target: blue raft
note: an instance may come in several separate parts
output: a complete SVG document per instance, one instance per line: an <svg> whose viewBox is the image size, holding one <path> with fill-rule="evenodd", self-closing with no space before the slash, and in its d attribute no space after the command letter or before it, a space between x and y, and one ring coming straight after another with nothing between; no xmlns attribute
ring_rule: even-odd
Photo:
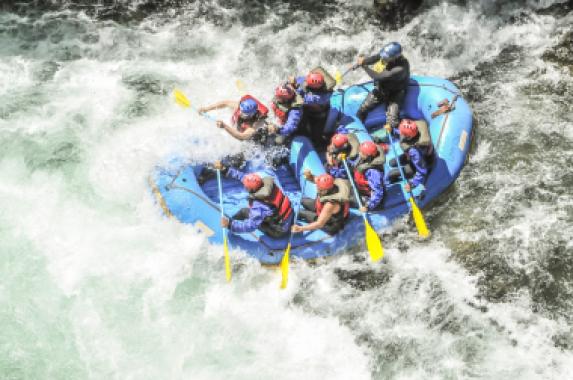
<svg viewBox="0 0 573 380"><path fill-rule="evenodd" d="M464 165L469 150L472 137L472 116L470 108L456 87L449 81L437 78L413 76L400 116L417 120L424 119L428 124L436 155L422 195L417 199L417 204L422 208L436 198L453 183ZM200 186L196 178L203 166L186 164L177 169L157 168L150 181L153 192L165 213L184 223L190 223L207 236L212 243L222 244L223 236L221 228L217 181L211 180ZM334 93L331 99L331 109L327 123L327 131L334 133L337 127L342 125L356 134L360 141L371 140L370 133L380 129L385 123L385 108L381 105L371 112L363 125L355 116L356 111L374 85L370 82L352 86ZM333 237L320 230L295 234L292 244L291 255L304 259L312 259L337 254L364 243L364 223L358 210L352 209L350 218L343 230ZM299 201L304 180L302 173L309 168L315 176L324 172L323 162L307 138L299 136L292 141L290 156L290 165L274 170L254 166L252 162L247 163L246 171L256 171L272 176L293 202L294 208ZM258 259L263 264L279 264L287 244L287 238L273 239L258 231L241 234L228 234L231 248L239 248ZM409 212L399 184L387 185L383 208L379 211L369 212L369 219L373 228L379 232L389 227L393 220ZM240 182L232 179L223 179L225 214L231 216L247 204L247 195ZM432 118L432 114L440 108L439 103L447 99L454 106L453 110ZM304 187L304 196L314 198L316 194L315 184L307 183ZM392 148L387 154L386 173L390 171L387 163L394 157ZM398 154L402 151L396 142Z"/></svg>

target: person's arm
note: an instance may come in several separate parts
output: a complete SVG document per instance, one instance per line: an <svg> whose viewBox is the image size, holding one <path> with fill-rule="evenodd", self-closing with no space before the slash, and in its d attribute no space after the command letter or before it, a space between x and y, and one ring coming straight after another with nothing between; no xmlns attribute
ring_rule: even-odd
<svg viewBox="0 0 573 380"><path fill-rule="evenodd" d="M245 175L245 173L238 169L233 167L228 167L226 175L226 177L235 179L239 181L243 181L242 180Z"/></svg>
<svg viewBox="0 0 573 380"><path fill-rule="evenodd" d="M304 177L305 177L306 181L313 183L314 183L315 179L314 175L312 173L309 169L305 169L303 173Z"/></svg>
<svg viewBox="0 0 573 380"><path fill-rule="evenodd" d="M330 164L328 168L328 173L335 178L341 178L346 179L349 177L348 176L344 167L338 166L330 166Z"/></svg>
<svg viewBox="0 0 573 380"><path fill-rule="evenodd" d="M207 106L201 107L198 109L199 113L210 112L208 111L224 108L236 109L239 105L239 102L230 100L224 100Z"/></svg>
<svg viewBox="0 0 573 380"><path fill-rule="evenodd" d="M288 136L292 134L297 130L299 125L302 118L302 111L300 108L296 108L290 110L288 114L288 118L284 125L279 129L279 134L284 136Z"/></svg>
<svg viewBox="0 0 573 380"><path fill-rule="evenodd" d="M322 93L308 93L304 95L304 104L307 105L318 105L322 106L326 104L330 104L330 100L332 93L333 92L326 92Z"/></svg>
<svg viewBox="0 0 573 380"><path fill-rule="evenodd" d="M231 220L229 227L229 230L234 233L246 233L251 232L257 229L262 223L266 217L272 215L272 210L267 206L260 202L255 201L250 209L249 215L248 219L244 220Z"/></svg>
<svg viewBox="0 0 573 380"><path fill-rule="evenodd" d="M385 70L379 73L375 71L368 67L364 66L365 71L372 79L376 81L381 82L382 85L396 82L400 82L404 80L404 76L408 74L404 67L400 66L395 67L390 70Z"/></svg>
<svg viewBox="0 0 573 380"><path fill-rule="evenodd" d="M251 139L256 132L257 131L253 128L248 128L245 130L241 132L234 128L221 121L218 121L217 124L218 127L223 129L229 133L230 135L239 140L243 141Z"/></svg>
<svg viewBox="0 0 573 380"><path fill-rule="evenodd" d="M370 198L366 207L370 210L375 210L380 204L383 198L384 194L384 186L383 180L384 180L382 172L376 169L370 169L365 172L369 186L371 190Z"/></svg>
<svg viewBox="0 0 573 380"><path fill-rule="evenodd" d="M428 173L428 169L427 164L425 159L419 150L415 148L411 148L408 150L408 154L410 161L413 165L416 171L414 176L411 180L407 181L412 189L420 184L424 183Z"/></svg>
<svg viewBox="0 0 573 380"><path fill-rule="evenodd" d="M376 63L380 60L380 55L378 54L376 54L369 57L364 58L362 62L362 66L366 66L375 64Z"/></svg>
<svg viewBox="0 0 573 380"><path fill-rule="evenodd" d="M325 226L328 221L332 216L338 212L341 205L337 203L327 202L324 206L318 218L315 222L303 226L299 226L298 230L302 232L303 231L309 231L313 230L320 229Z"/></svg>

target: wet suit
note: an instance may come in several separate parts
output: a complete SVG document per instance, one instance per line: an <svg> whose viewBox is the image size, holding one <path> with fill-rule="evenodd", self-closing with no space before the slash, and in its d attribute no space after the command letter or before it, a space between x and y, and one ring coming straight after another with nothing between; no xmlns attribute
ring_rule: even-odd
<svg viewBox="0 0 573 380"><path fill-rule="evenodd" d="M357 117L364 123L368 113L381 103L387 103L387 122L394 128L398 127L400 108L404 100L407 91L410 78L410 66L408 61L405 57L400 56L388 63L383 71L379 73L367 66L374 64L380 60L380 56L378 54L364 59L363 68L366 72L374 81L374 88L368 95L361 105L357 113Z"/></svg>

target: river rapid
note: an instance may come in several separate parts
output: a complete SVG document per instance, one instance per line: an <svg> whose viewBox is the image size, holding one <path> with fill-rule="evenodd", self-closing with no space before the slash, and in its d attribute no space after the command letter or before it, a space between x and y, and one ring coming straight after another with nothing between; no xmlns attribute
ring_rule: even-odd
<svg viewBox="0 0 573 380"><path fill-rule="evenodd" d="M573 372L573 101L572 1L427 1L408 22L391 31L376 18L370 1L269 1L209 0L156 3L141 1L93 2L41 1L28 4L8 2L0 14L0 379L567 379ZM433 235L429 241L418 241L414 225L403 219L382 235L387 257L385 264L370 264L366 252L355 252L318 264L294 263L287 291L279 291L280 274L262 267L243 252L231 251L235 277L225 284L221 247L211 245L191 227L164 217L150 192L147 179L156 165L164 165L175 154L192 161L213 160L241 149L241 145L195 114L175 106L170 91L178 86L196 106L241 95L235 80L241 80L247 90L268 103L278 80L321 64L330 71L346 69L359 53L370 54L392 39L401 42L415 74L445 77L457 84L473 108L477 127L476 143L469 160L454 186L424 213ZM358 70L344 79L349 84L368 79Z"/></svg>

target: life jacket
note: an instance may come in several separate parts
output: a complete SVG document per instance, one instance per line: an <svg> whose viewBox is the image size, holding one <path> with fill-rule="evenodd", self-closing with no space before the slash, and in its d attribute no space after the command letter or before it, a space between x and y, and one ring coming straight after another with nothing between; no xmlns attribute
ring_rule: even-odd
<svg viewBox="0 0 573 380"><path fill-rule="evenodd" d="M307 87L306 79L302 86L304 92L332 92L336 85L336 81L325 69L319 66L309 71L312 73L319 73L323 76L325 83L322 89L318 90L314 90Z"/></svg>
<svg viewBox="0 0 573 380"><path fill-rule="evenodd" d="M383 149L379 145L377 148L378 154L373 160L367 161L361 158L357 163L354 169L353 177L359 192L363 195L370 195L371 189L365 174L367 170L372 169L378 170L384 172L385 156Z"/></svg>
<svg viewBox="0 0 573 380"><path fill-rule="evenodd" d="M315 206L317 215L320 215L325 203L330 202L338 203L341 205L340 210L337 214L332 215L328 223L329 224L336 227L337 229L341 229L344 225L344 221L348 218L350 209L350 184L348 180L337 178L334 181L335 191L329 194L323 196L317 195L315 202Z"/></svg>
<svg viewBox="0 0 573 380"><path fill-rule="evenodd" d="M400 139L400 145L401 149L405 152L412 147L417 147L422 151L425 156L431 156L433 153L433 145L431 140L431 136L429 132L428 125L425 120L416 120L415 122L418 128L418 135L411 139L407 139L401 136Z"/></svg>
<svg viewBox="0 0 573 380"><path fill-rule="evenodd" d="M353 160L358 156L360 147L360 143L357 137L354 133L350 133L346 135L348 139L348 144L350 148L349 152L347 154L347 158Z"/></svg>
<svg viewBox="0 0 573 380"><path fill-rule="evenodd" d="M285 124L288 118L288 112L293 108L302 107L304 99L297 93L292 101L287 104L281 103L274 97L272 101L271 107L275 115L279 121L281 125Z"/></svg>
<svg viewBox="0 0 573 380"><path fill-rule="evenodd" d="M347 159L354 160L358 156L359 152L360 143L357 137L354 133L347 134L348 139L349 151L347 154ZM332 159L334 166L339 167L342 165L342 162L338 160L337 156L339 153L343 153L343 150L337 150L331 143L327 149L327 153Z"/></svg>
<svg viewBox="0 0 573 380"><path fill-rule="evenodd" d="M253 200L257 200L270 206L274 207L275 215L265 218L265 222L273 224L281 225L288 220L293 211L289 198L284 193L274 182L273 177L263 177L263 186L256 192L249 195L249 207L252 207Z"/></svg>
<svg viewBox="0 0 573 380"><path fill-rule="evenodd" d="M257 104L258 107L256 116L252 119L248 120L242 119L241 115L240 107L237 107L234 112L231 119L231 123L236 126L236 127L239 132L243 132L247 129L253 126L255 122L265 119L268 115L269 111L267 107L258 100L252 96L247 94L242 97L239 101L239 103L245 100L250 99L254 100Z"/></svg>

